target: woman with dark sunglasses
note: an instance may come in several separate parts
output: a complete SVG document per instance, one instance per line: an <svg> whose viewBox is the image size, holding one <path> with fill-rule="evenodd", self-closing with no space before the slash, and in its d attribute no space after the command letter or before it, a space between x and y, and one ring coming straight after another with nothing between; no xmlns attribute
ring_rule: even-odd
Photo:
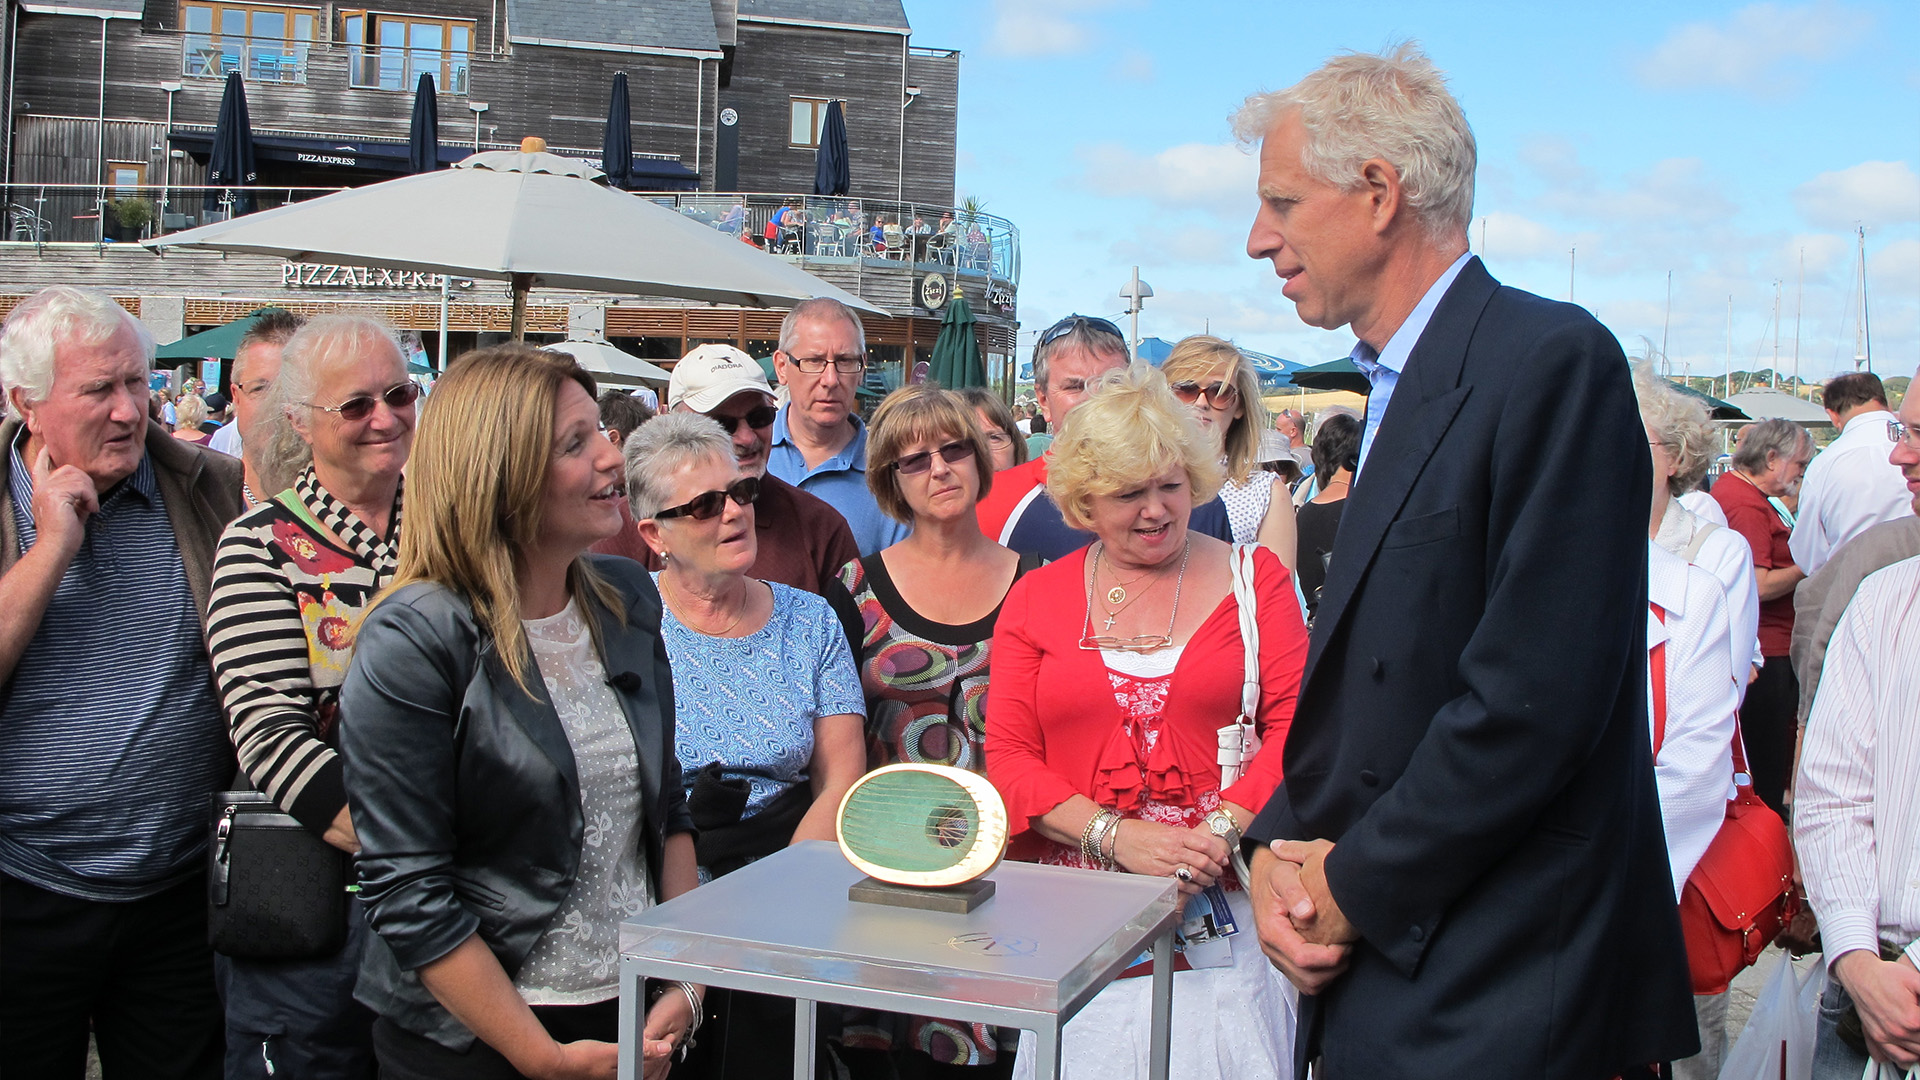
<svg viewBox="0 0 1920 1080"><path fill-rule="evenodd" d="M217 548L208 620L210 653L244 778L327 842L347 854L360 850L348 809L335 715L361 617L395 573L401 513L401 475L413 442L417 388L409 379L398 342L387 325L365 317L336 315L313 319L291 337L252 438L261 441L268 490L247 493L255 508L229 525ZM367 926L357 905L349 905L343 945L331 955L298 959L222 956L217 967L227 1005L227 1075L238 1078L279 1072L305 1077L354 1078L372 1075L372 1013L352 998ZM313 895L316 907L333 898Z"/></svg>
<svg viewBox="0 0 1920 1080"><path fill-rule="evenodd" d="M698 838L695 850L702 880L711 880L800 840L833 840L839 800L867 765L861 738L865 708L846 635L825 600L815 594L748 576L758 554L754 510L761 480L742 471L729 437L712 418L684 412L660 416L638 430L625 446L626 489L640 536L664 564L656 578L665 609L661 631L672 666L678 757ZM685 1066L688 1076L754 1078L792 1074L792 1002L736 992L715 992L709 1001L710 1026Z"/></svg>
<svg viewBox="0 0 1920 1080"><path fill-rule="evenodd" d="M1267 413L1260 398L1257 372L1233 344L1217 337L1195 334L1175 344L1161 367L1175 396L1191 407L1195 418L1221 458L1227 475L1220 492L1236 543L1259 543L1275 553L1291 572L1295 569L1297 546L1293 508L1284 479L1258 468L1261 435L1268 427Z"/></svg>
<svg viewBox="0 0 1920 1080"><path fill-rule="evenodd" d="M985 709L991 642L1002 600L1017 579L1040 564L1038 557L1023 558L982 534L975 507L993 483L994 462L986 425L963 395L924 384L895 391L879 405L869 429L867 481L882 511L913 529L904 540L846 565L840 576L862 613L864 632L858 658L867 708L867 766L875 768L900 762L940 763L984 774ZM990 1077L1008 1074L1012 1056L1002 1046L1018 1035L976 1023L859 1010L844 1016L842 1044L854 1076Z"/></svg>

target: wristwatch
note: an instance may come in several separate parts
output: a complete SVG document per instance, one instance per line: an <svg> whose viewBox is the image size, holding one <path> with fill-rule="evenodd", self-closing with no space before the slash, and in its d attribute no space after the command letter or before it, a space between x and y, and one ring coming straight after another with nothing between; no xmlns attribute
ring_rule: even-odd
<svg viewBox="0 0 1920 1080"><path fill-rule="evenodd" d="M1229 812L1223 809L1216 809L1205 816L1204 821L1210 831L1226 840L1231 850L1237 850L1241 845L1242 833Z"/></svg>

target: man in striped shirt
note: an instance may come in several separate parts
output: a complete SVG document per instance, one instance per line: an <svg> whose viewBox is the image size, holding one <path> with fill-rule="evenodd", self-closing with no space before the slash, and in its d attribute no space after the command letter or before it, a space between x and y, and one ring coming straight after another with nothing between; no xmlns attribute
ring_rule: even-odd
<svg viewBox="0 0 1920 1080"><path fill-rule="evenodd" d="M241 505L241 463L170 436L147 419L147 379L155 344L144 328L108 296L58 285L22 300L0 329L0 374L13 418L0 425L0 1060L9 1076L79 1076L91 1026L107 1077L218 1077L221 1063L221 1015L206 936L205 844L210 793L226 785L234 766L203 637L214 542Z"/></svg>
<svg viewBox="0 0 1920 1080"><path fill-rule="evenodd" d="M1805 734L1794 806L1794 838L1809 898L1818 918L1832 980L1823 998L1815 1052L1814 1080L1856 1080L1871 1058L1908 1068L1920 1063L1920 765L1920 557L1893 564L1865 579L1833 633Z"/></svg>

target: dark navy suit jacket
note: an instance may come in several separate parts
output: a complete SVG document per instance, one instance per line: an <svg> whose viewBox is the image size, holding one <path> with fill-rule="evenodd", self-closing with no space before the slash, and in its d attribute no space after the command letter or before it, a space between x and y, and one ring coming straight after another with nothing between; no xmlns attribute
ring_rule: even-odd
<svg viewBox="0 0 1920 1080"><path fill-rule="evenodd" d="M1614 337L1584 310L1497 285L1475 258L1458 274L1411 353L1342 516L1285 755L1285 779L1248 833L1251 840L1329 838L1337 843L1326 867L1332 896L1361 934L1348 973L1302 1009L1301 1055L1321 1054L1330 1080L1454 1077L1601 1080L1630 1066L1688 1056L1696 1047L1694 1014L1654 784L1645 692L1645 521L1651 469L1627 364Z"/></svg>

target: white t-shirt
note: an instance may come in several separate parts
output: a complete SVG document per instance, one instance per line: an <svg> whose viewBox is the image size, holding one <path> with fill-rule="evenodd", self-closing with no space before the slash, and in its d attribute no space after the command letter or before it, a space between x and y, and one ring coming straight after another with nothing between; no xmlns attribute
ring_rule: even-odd
<svg viewBox="0 0 1920 1080"><path fill-rule="evenodd" d="M1896 419L1889 411L1879 410L1855 415L1832 443L1809 463L1801 485L1796 521L1789 543L1795 563L1809 576L1818 571L1839 547L1871 526L1912 515L1911 496L1900 468L1888 459L1893 445L1887 434L1887 424Z"/></svg>

